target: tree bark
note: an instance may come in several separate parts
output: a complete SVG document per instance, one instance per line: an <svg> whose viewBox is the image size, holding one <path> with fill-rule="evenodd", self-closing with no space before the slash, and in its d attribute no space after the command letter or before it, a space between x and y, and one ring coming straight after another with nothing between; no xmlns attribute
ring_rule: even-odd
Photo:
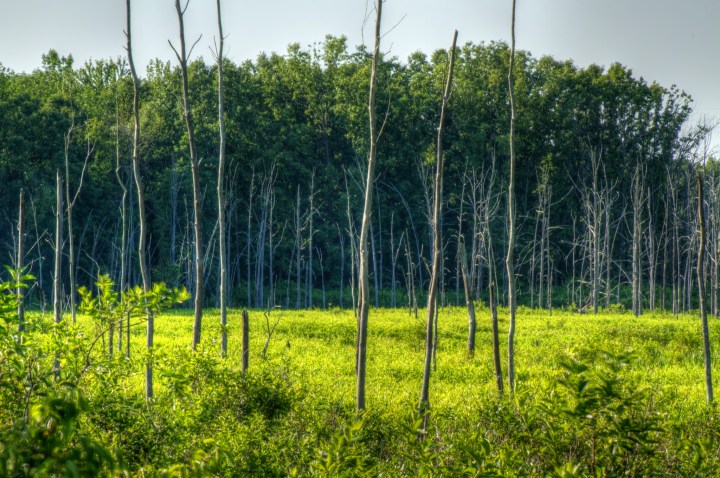
<svg viewBox="0 0 720 478"><path fill-rule="evenodd" d="M657 251L653 221L652 198L650 189L648 187L646 199L648 219L647 232L648 273L648 288L649 310L654 310L656 303L656 283Z"/></svg>
<svg viewBox="0 0 720 478"><path fill-rule="evenodd" d="M314 233L313 222L315 210L314 199L316 192L314 188L315 171L313 170L311 181L309 199L308 224L308 254L306 282L306 292L307 294L306 307L311 309L313 305L314 274L313 267L313 239Z"/></svg>
<svg viewBox="0 0 720 478"><path fill-rule="evenodd" d="M364 198L364 205L359 248L359 288L358 301L359 305L358 324L356 407L359 411L364 410L366 406L365 384L366 380L366 365L367 335L369 298L368 261L368 232L371 220L375 163L376 165L376 150L378 135L376 128L375 98L377 81L377 66L380 59L381 20L383 0L377 0L375 4L376 11L375 40L372 60L370 81L368 110L369 114L369 134L370 138L366 184Z"/></svg>
<svg viewBox="0 0 720 478"><path fill-rule="evenodd" d="M63 182L59 169L56 173L56 220L54 250L54 270L53 293L53 299L54 319L55 323L60 323L62 318L61 278L63 239L63 198L62 194Z"/></svg>
<svg viewBox="0 0 720 478"><path fill-rule="evenodd" d="M119 288L121 293L125 291L127 284L127 279L126 275L127 269L127 256L126 252L127 242L127 199L128 191L122 176L122 171L120 159L119 116L119 104L116 103L116 164L115 173L117 181L122 191L120 212L121 214L121 236L120 259L121 264Z"/></svg>
<svg viewBox="0 0 720 478"><path fill-rule="evenodd" d="M246 283L247 297L246 304L247 308L252 308L252 288L251 286L252 282L251 278L252 252L252 235L251 231L252 221L252 209L254 190L254 170L251 177L251 182L249 190L248 207L247 229L246 236L246 254L247 258L246 269Z"/></svg>
<svg viewBox="0 0 720 478"><path fill-rule="evenodd" d="M65 197L66 213L68 244L69 251L68 256L68 263L70 290L70 309L73 324L76 324L75 296L74 252L74 238L72 218L72 213L73 209L69 189L70 180L69 165L69 148L71 141L72 133L75 128L73 115L72 123L64 139L65 144L64 149L64 155L65 177L64 181L65 191Z"/></svg>
<svg viewBox="0 0 720 478"><path fill-rule="evenodd" d="M632 186L631 196L633 211L632 257L632 309L633 313L636 317L642 314L641 270L641 249L642 227L642 208L644 200L644 175L643 166L638 164L636 168Z"/></svg>
<svg viewBox="0 0 720 478"><path fill-rule="evenodd" d="M297 191L295 213L295 234L296 251L297 251L295 267L296 271L296 295L295 308L300 310L301 306L301 262L302 240L302 224L300 210L300 185L298 185Z"/></svg>
<svg viewBox="0 0 720 478"><path fill-rule="evenodd" d="M504 390L504 385L502 373L500 353L499 342L499 329L497 309L497 289L495 285L497 278L496 273L491 272L489 281L489 298L491 313L491 325L493 352L493 361L497 388L500 395L502 395ZM495 269L493 265L491 269Z"/></svg>
<svg viewBox="0 0 720 478"><path fill-rule="evenodd" d="M598 180L602 150L601 148L599 154L593 147L591 150L591 166L593 170L592 189L592 220L593 228L592 233L593 249L592 262L593 266L592 291L592 300L593 312L596 316L599 310L600 290L600 277L601 273L600 264L600 248L601 206L600 194Z"/></svg>
<svg viewBox="0 0 720 478"><path fill-rule="evenodd" d="M194 303L194 318L192 347L195 351L201 340L202 314L204 295L204 275L203 252L202 223L201 197L199 171L201 160L197 157L194 133L194 123L189 101L188 68L187 64L188 56L186 49L184 27L184 15L189 3L185 3L185 7L181 7L180 0L175 0L175 5L178 18L180 43L180 53L170 44L174 51L180 64L181 70L183 101L183 113L188 139L188 143L191 167L193 194L193 205L194 255L195 294Z"/></svg>
<svg viewBox="0 0 720 478"><path fill-rule="evenodd" d="M506 264L508 295L509 319L508 344L508 384L510 392L514 391L515 383L515 373L514 356L516 316L515 282L514 259L515 235L515 153L514 142L516 115L516 111L514 95L514 68L515 46L515 15L516 1L512 0L511 38L510 57L508 76L508 89L510 101L510 123L509 144L510 156L508 194L508 235Z"/></svg>
<svg viewBox="0 0 720 478"><path fill-rule="evenodd" d="M340 310L344 308L343 294L344 290L344 283L345 261L345 238L340 228L338 223L336 223L336 227L338 231L338 238L340 246L340 263L339 286L340 287L339 294L339 304Z"/></svg>
<svg viewBox="0 0 720 478"><path fill-rule="evenodd" d="M430 283L428 291L426 329L425 358L419 410L424 416L422 435L426 432L428 417L428 413L430 406L429 393L431 370L436 332L435 324L437 319L436 313L439 276L442 274L441 265L441 226L442 204L444 159L443 137L449 97L451 92L453 70L455 58L455 49L457 37L457 31L455 31L450 52L447 80L442 100L437 139L436 169L434 184L433 217L432 221L433 233L433 258Z"/></svg>
<svg viewBox="0 0 720 478"><path fill-rule="evenodd" d="M221 355L224 359L227 356L227 264L225 210L226 206L224 195L225 143L224 104L223 87L223 54L224 40L221 13L221 1L217 0L217 13L219 37L217 50L218 80L218 115L219 137L219 150L217 190L219 236L219 250L220 258L219 263L220 285L219 295L220 301L221 343Z"/></svg>
<svg viewBox="0 0 720 478"><path fill-rule="evenodd" d="M241 348L242 356L242 372L244 373L248 370L249 350L249 321L248 314L247 310L243 309L242 314L242 350Z"/></svg>
<svg viewBox="0 0 720 478"><path fill-rule="evenodd" d="M127 202L128 190L122 175L122 170L120 160L120 133L119 110L119 102L116 96L116 164L115 173L117 181L122 191L120 210L121 231L120 260L120 273L119 286L120 294L123 295L127 287L127 237L128 233L127 228ZM120 354L123 349L123 322L121 318L118 323L118 350Z"/></svg>
<svg viewBox="0 0 720 478"><path fill-rule="evenodd" d="M18 278L23 275L24 259L24 237L25 229L24 225L25 215L25 197L24 190L20 188L19 199L19 205L17 231L18 235L17 244L17 256L16 267ZM16 291L18 302L17 312L18 316L18 332L23 332L25 328L24 292L24 288L19 286Z"/></svg>
<svg viewBox="0 0 720 478"><path fill-rule="evenodd" d="M709 406L713 401L712 364L708 320L706 306L706 293L705 284L706 276L705 265L706 243L706 229L704 207L704 181L702 173L698 172L697 176L698 198L698 218L700 238L699 237L698 260L698 277L699 302L702 326L705 376L706 394L706 401Z"/></svg>
<svg viewBox="0 0 720 478"><path fill-rule="evenodd" d="M150 289L150 278L146 256L146 248L147 226L145 206L144 188L140 170L139 146L140 136L139 101L139 81L134 64L131 39L131 0L126 0L127 22L127 28L126 32L128 61L130 66L133 82L133 112L134 122L133 145L133 172L137 191L138 203L138 215L140 226L138 246L138 254L144 292L147 293ZM151 309L146 307L147 322L146 347L150 356L146 365L146 400L153 397L153 368L152 355L154 336L154 318ZM127 338L127 355L130 356L130 326L128 315Z"/></svg>
<svg viewBox="0 0 720 478"><path fill-rule="evenodd" d="M460 263L462 279L464 287L465 299L468 315L468 342L467 346L468 352L468 358L473 358L475 349L476 321L475 309L474 307L468 274L467 258L464 247L464 243L462 243L460 253L461 254Z"/></svg>
<svg viewBox="0 0 720 478"><path fill-rule="evenodd" d="M604 220L605 224L604 239L605 284L605 309L609 309L611 292L611 266L612 262L611 258L610 239L610 214L611 210L610 189L607 184L607 179L605 182L605 191Z"/></svg>
<svg viewBox="0 0 720 478"><path fill-rule="evenodd" d="M375 238L374 229L371 221L370 228L370 249L372 260L373 273L374 291L374 303L376 308L380 307L379 306L379 296L378 269L377 256L375 246Z"/></svg>

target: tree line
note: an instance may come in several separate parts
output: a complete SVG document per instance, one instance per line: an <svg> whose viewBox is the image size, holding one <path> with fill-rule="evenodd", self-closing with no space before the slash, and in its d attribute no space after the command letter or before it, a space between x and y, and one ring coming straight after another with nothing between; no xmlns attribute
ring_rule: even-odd
<svg viewBox="0 0 720 478"><path fill-rule="evenodd" d="M695 173L703 168L707 217L706 278L709 310L718 314L718 256L720 249L720 168L709 152L710 125L690 126L691 98L679 89L647 82L622 65L582 67L546 56L538 58L500 42L458 45L444 128L445 178L437 232L433 227L434 205L433 174L449 52L414 53L405 60L379 54L375 94L377 133L371 136L368 122L369 78L374 54L363 46L351 49L345 38L328 36L323 43L304 47L292 43L284 54L261 54L254 60L236 64L217 51L215 65L192 59L178 44L178 66L155 59L137 82L140 141L134 145L133 76L126 58L99 60L80 65L52 50L43 56L42 67L25 75L0 67L0 203L6 226L0 229L0 254L15 265L22 242L25 266L38 280L26 296L36 307L49 307L56 274L63 306L74 311L78 286L92 286L99 275L107 272L122 289L151 279L187 288L202 304L220 306L221 261L227 272L228 307L358 307L361 230L368 154L376 147L377 162L367 234L370 305L418 308L434 275L436 253L439 304L464 303L466 290L471 299L508 304L507 252L514 251L516 303L541 308L568 306L593 312L619 304L640 314L647 309L687 310L698 306L699 235ZM514 201L509 202L511 113L507 74L514 57ZM147 236L141 235L134 166L143 180ZM57 275L53 269L53 243L56 227L65 228L61 251L65 260ZM26 196L24 242L17 238L19 191ZM223 121L223 188L218 188L220 117ZM149 278L143 280L138 242L145 241ZM222 65L224 110L218 115L218 65ZM512 235L506 218L516 218Z"/></svg>

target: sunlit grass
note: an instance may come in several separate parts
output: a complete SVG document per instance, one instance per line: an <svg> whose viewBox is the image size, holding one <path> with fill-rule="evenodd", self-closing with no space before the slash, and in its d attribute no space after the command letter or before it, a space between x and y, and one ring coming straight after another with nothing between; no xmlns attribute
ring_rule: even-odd
<svg viewBox="0 0 720 478"><path fill-rule="evenodd" d="M559 361L570 356L591 363L603 350L614 353L632 351L636 358L629 373L639 387L648 387L657 401L671 411L704 404L703 359L699 318L694 314L675 316L659 313L647 314L638 318L629 313L578 314L556 310L551 313L520 308L516 350L517 390L530 392L550 386L560 372ZM263 362L281 362L288 365L303 387L343 406L350 407L354 404L355 390L354 360L356 324L352 311L339 309L302 311L276 309L269 314L270 327L278 320L264 359L261 352L267 338L267 324L264 311L250 310L250 369ZM412 406L418 399L422 376L425 328L424 314L417 320L404 309L373 309L370 314L367 383L368 407L389 410ZM492 362L489 310L479 310L475 357L467 359L467 321L465 308L449 307L440 310L437 362L431 381L431 404L437 413L451 412L463 403L496 395ZM175 310L156 316L155 353L160 357L169 350L190 347L193 318L191 310ZM202 348L219 352L220 328L218 310L208 308L203 315ZM241 310L228 311L229 364L240 368ZM132 329L132 354L144 354L145 328L141 325ZM504 367L506 362L507 312L500 309L501 356ZM718 344L718 326L711 320L712 344ZM713 366L716 377L718 372L716 359ZM81 325L89 320L80 316ZM142 380L136 380L137 387L142 387Z"/></svg>

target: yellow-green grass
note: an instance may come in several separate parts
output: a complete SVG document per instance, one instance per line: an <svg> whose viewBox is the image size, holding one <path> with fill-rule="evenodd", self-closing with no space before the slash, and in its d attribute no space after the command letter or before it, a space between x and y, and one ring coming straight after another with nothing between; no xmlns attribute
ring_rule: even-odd
<svg viewBox="0 0 720 478"><path fill-rule="evenodd" d="M649 313L637 318L629 313L580 314L561 311L547 312L520 308L517 319L516 352L517 392L531 394L548 388L561 372L559 361L572 357L590 364L605 351L616 353L633 351L636 357L625 376L639 388L647 388L662 410L679 415L685 410L704 406L705 398L701 328L697 314L679 315ZM346 408L354 405L355 379L354 361L356 321L351 311L338 309L302 311L275 309L269 316L270 328L278 320L264 359L260 355L267 337L267 321L263 311L250 310L250 370L265 362L278 362L287 366L293 379L310 395ZM382 410L408 409L415 405L419 397L424 356L425 322L423 314L417 320L404 309L371 309L369 323L367 393L367 408ZM491 336L489 310L479 310L475 357L467 358L467 316L464 308L449 307L440 310L437 367L432 376L430 398L435 414L454 414L497 395L491 356ZM157 390L163 393L162 358L174 349L190 347L193 322L192 310L174 310L155 317L155 351L158 371ZM208 353L219 353L220 328L218 310L210 309L203 313L202 348ZM240 368L241 310L228 311L229 365ZM146 330L142 324L132 329L132 354L143 354ZM500 337L503 372L506 366L507 312L500 309ZM710 320L711 342L719 354L720 328L715 320ZM133 374L132 385L142 394L143 369ZM89 326L89 319L79 315L80 326ZM718 377L718 361L714 359L713 372Z"/></svg>
<svg viewBox="0 0 720 478"><path fill-rule="evenodd" d="M490 311L479 308L475 356L468 358L466 309L452 307L440 309L437 363L431 379L430 454L418 449L415 431L424 357L425 320L408 314L407 309L374 309L370 311L367 382L367 407L361 439L347 449L371 461L374 475L402 476L421 472L422 465L445 470L441 473L451 477L464 464L463 446L476 447L480 436L489 440L491 461L520 475L544 475L559 466L580 461L587 471L596 458L587 443L595 432L616 434L601 451L603 463L637 471L646 465L675 476L699 472L693 465L698 447L705 446L706 463L714 463L718 450L717 410L706 407L701 328L697 313L678 316L652 312L637 318L629 313L604 312L597 315L518 309L516 341L517 394L498 397L492 365ZM308 474L320 456L345 447L334 439L355 417L355 346L357 322L351 311L338 309L301 311L274 309L268 318L262 310L250 310L250 375L241 376L241 310L230 310L228 316L229 357L223 362L219 357L220 326L218 310L204 310L201 345L196 355L190 351L193 323L192 310L174 310L155 316L155 400L144 401L145 326L142 318L132 320L132 361L121 360L116 350L112 362L98 348L92 356L92 368L80 385L91 406L82 426L108 447L120 449L133 470L148 465L163 466L191 461L195 451L211 441L227 452L222 474L235 477L238 473L285 476L298 468L300 475ZM579 361L607 373L606 352L617 355L632 352L634 357L617 376L623 382L607 394L607 409L597 408L603 418L571 415L579 395L559 384L573 381L562 362ZM643 441L618 455L614 447L629 429L643 425L646 418L657 434L639 435ZM78 315L81 349L86 348L97 329L89 317ZM499 310L502 365L506 373L507 310ZM718 351L719 321L710 319L711 342ZM262 354L268 327L276 325L264 358ZM627 460L643 454L635 469Z"/></svg>

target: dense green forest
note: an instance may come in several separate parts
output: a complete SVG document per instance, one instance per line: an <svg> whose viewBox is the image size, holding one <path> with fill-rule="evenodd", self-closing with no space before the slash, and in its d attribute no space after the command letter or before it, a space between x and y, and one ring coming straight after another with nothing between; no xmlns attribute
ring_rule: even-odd
<svg viewBox="0 0 720 478"><path fill-rule="evenodd" d="M519 302L534 307L631 305L629 291L636 278L641 292L640 307L690 309L697 299L693 276L697 258L695 166L706 159L710 295L712 310L718 311L719 170L704 149L709 128L689 125L692 99L676 86L665 87L633 76L631 68L622 65L578 67L571 62L517 52L515 68L516 124L517 271ZM226 177L228 271L232 306L351 307L368 150L367 85L372 54L365 47L350 48L344 38L327 37L324 43L305 48L293 43L284 54L263 54L239 65L225 59ZM26 263L38 282L29 293L31 303L44 308L51 298L56 170L63 178L72 199L76 283L89 287L105 272L124 288L141 282L137 258L137 199L132 178L132 82L125 59L100 60L80 66L51 50L43 58L43 68L22 75L0 67L0 206L5 226L0 229L0 255L7 264L16 260L18 198L21 187L27 196ZM461 301L460 246L467 252L471 290L486 301L488 273L496 270L504 304L509 113L507 87L509 47L502 41L459 46L445 132L445 203L441 224L443 250L441 302L455 304ZM430 225L436 133L448 54L440 49L429 56L419 51L405 60L387 56L379 63L377 108L381 126L371 231L370 296L375 305L402 306L427 290L433 230ZM179 67L155 60L140 81L141 158L149 223L147 250L152 280L193 289L192 190ZM218 159L217 67L198 60L189 64L189 91L201 170L206 305L216 304L219 286L216 184ZM128 274L121 285L123 186L126 211ZM70 293L69 271L64 267L64 291Z"/></svg>

